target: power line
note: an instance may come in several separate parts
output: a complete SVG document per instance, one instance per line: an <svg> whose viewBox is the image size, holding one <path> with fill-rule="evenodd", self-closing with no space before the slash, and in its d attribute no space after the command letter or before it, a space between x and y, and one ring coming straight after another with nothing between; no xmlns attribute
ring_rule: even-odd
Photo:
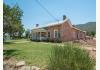
<svg viewBox="0 0 100 70"><path fill-rule="evenodd" d="M60 21L56 18L54 17L56 16L54 16L49 12L47 8L46 8L37 0L35 0L37 3L38 4L48 13L51 17L57 21Z"/></svg>

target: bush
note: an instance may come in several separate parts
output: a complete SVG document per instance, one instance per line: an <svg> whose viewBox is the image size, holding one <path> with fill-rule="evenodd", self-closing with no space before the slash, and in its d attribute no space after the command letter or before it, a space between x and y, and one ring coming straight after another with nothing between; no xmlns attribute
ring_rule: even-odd
<svg viewBox="0 0 100 70"><path fill-rule="evenodd" d="M56 43L60 43L63 42L59 39L56 39L55 37L54 42Z"/></svg>
<svg viewBox="0 0 100 70"><path fill-rule="evenodd" d="M77 47L78 48L74 47L74 45L67 43L69 44L65 44L67 45L62 47L63 46L54 46L52 49L50 59L49 66L49 70L94 70L94 63L93 59L90 58L88 53L84 50L81 49Z"/></svg>

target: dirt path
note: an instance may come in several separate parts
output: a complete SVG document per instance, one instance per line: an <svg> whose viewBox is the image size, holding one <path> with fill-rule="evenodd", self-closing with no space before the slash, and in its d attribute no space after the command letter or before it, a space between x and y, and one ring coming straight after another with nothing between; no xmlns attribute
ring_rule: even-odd
<svg viewBox="0 0 100 70"><path fill-rule="evenodd" d="M82 47L82 48L89 52L91 58L92 56L95 60L96 58L96 47L89 47L86 46Z"/></svg>

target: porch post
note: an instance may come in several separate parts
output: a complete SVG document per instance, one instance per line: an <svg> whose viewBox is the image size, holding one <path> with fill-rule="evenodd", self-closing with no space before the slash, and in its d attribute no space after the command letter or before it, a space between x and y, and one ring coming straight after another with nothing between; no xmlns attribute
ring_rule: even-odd
<svg viewBox="0 0 100 70"><path fill-rule="evenodd" d="M40 41L41 39L41 31L40 33Z"/></svg>
<svg viewBox="0 0 100 70"><path fill-rule="evenodd" d="M35 38L37 41L37 32L35 32Z"/></svg>

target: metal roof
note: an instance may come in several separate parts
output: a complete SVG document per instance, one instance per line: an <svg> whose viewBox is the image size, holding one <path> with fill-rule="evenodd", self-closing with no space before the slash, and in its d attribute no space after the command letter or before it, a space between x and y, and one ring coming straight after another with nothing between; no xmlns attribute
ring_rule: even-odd
<svg viewBox="0 0 100 70"><path fill-rule="evenodd" d="M38 29L33 29L32 32L46 32L47 30L43 28L36 28Z"/></svg>

